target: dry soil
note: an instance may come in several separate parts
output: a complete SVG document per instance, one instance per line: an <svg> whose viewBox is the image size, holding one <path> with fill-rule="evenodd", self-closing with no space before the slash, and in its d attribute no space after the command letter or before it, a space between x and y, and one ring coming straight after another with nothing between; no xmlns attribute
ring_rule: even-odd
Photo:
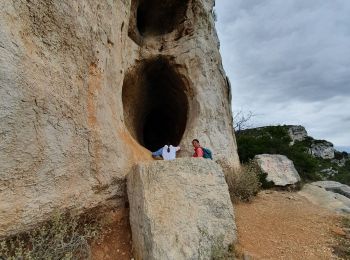
<svg viewBox="0 0 350 260"><path fill-rule="evenodd" d="M239 240L238 251L246 255L248 259L264 259L337 259L333 253L333 247L336 243L335 236L342 232L339 222L339 217L327 210L313 204L296 193L276 191L262 191L252 203L240 203L236 205L236 222L238 230L238 236Z"/></svg>

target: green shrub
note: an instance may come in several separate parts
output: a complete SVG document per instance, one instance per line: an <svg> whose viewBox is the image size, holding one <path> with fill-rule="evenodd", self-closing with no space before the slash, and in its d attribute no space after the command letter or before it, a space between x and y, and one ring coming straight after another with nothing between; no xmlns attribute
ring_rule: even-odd
<svg viewBox="0 0 350 260"><path fill-rule="evenodd" d="M90 220L84 220L83 218L69 214L59 215L61 214L56 214L51 220L36 228L28 232L5 239L0 241L0 259L12 260L23 259L68 259L90 259L90 253L89 240L96 238L100 227L98 223Z"/></svg>
<svg viewBox="0 0 350 260"><path fill-rule="evenodd" d="M285 154L289 149L289 144L291 140L288 134L288 129L284 126L269 126L267 127L254 129L250 129L243 131L237 134L237 139L238 151L241 161L245 163L254 158L255 155L260 154Z"/></svg>
<svg viewBox="0 0 350 260"><path fill-rule="evenodd" d="M231 198L233 202L241 201L248 202L252 200L255 195L259 192L261 185L259 181L259 176L260 172L259 168L255 162L252 161L248 163L241 166L241 171L237 173L226 174L226 180L228 185Z"/></svg>

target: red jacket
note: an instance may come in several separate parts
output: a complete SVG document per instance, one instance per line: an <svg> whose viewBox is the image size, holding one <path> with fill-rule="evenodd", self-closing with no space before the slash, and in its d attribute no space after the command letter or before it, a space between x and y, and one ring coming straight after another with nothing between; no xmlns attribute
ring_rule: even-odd
<svg viewBox="0 0 350 260"><path fill-rule="evenodd" d="M203 157L203 149L200 147L196 148L194 148L194 152L195 151L193 155L193 157Z"/></svg>

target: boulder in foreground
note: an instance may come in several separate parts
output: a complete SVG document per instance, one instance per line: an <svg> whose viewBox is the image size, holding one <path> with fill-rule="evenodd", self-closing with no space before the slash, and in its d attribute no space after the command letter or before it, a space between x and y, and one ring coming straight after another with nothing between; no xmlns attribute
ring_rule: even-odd
<svg viewBox="0 0 350 260"><path fill-rule="evenodd" d="M294 184L300 181L301 179L299 175L294 166L293 162L283 155L271 154L259 154L261 155L256 155L254 159L256 160L258 164L262 171L267 174L266 180L273 183L277 186L284 186Z"/></svg>
<svg viewBox="0 0 350 260"><path fill-rule="evenodd" d="M171 161L160 161L138 164L128 176L127 181L127 187L130 206L130 221L132 232L135 259L212 259L215 254L224 254L236 239L236 227L234 221L234 213L227 186L222 169L215 162L203 159L184 158Z"/></svg>

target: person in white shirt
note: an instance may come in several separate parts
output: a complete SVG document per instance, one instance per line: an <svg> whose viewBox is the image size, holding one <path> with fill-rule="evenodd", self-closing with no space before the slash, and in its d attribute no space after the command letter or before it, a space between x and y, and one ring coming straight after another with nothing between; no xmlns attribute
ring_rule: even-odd
<svg viewBox="0 0 350 260"><path fill-rule="evenodd" d="M164 160L174 160L176 157L176 152L180 150L180 147L175 147L171 145L165 145L162 150L162 156Z"/></svg>

